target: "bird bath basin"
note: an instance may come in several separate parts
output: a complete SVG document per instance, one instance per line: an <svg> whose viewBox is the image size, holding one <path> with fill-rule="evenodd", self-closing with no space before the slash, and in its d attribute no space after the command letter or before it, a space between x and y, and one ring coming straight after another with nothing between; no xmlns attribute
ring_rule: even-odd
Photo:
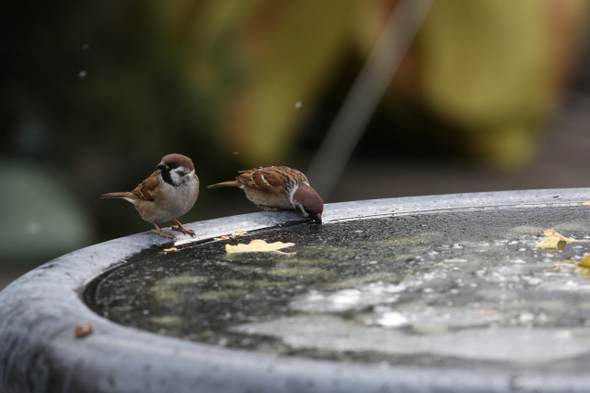
<svg viewBox="0 0 590 393"><path fill-rule="evenodd" d="M54 260L19 279L0 294L0 372L0 386L8 391L196 391L216 392L465 391L585 391L589 385L590 337L590 269L579 265L590 252L590 208L579 204L590 199L590 189L566 189L453 195L362 201L327 205L324 225L303 223L292 213L258 213L194 223L186 227L197 231L197 239L184 238L175 245L150 234L135 235L90 247ZM295 244L275 252L227 253L226 245L247 244L256 239ZM561 242L556 249L537 247L550 227L575 242ZM93 332L81 338L73 334L74 326L91 323ZM238 236L221 241L213 238L237 232Z"/></svg>

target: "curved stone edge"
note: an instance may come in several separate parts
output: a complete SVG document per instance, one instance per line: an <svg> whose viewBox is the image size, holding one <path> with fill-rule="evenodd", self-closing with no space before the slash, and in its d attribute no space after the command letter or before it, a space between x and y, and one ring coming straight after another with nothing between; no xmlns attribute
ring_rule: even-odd
<svg viewBox="0 0 590 393"><path fill-rule="evenodd" d="M313 392L368 391L453 391L459 386L465 391L503 392L513 390L562 391L566 387L571 391L585 391L590 384L590 377L571 376L555 374L506 376L491 373L473 374L460 371L441 371L394 367L383 369L375 365L347 364L318 360L274 356L216 347L153 334L116 324L94 313L81 301L79 293L84 284L108 268L150 247L165 248L173 243L148 232L117 239L81 249L53 260L21 277L0 292L0 391L5 392L126 392L131 391L154 392L168 391L181 392L297 392L303 390ZM327 204L324 218L327 224L343 220L384 215L415 214L440 209L468 209L507 205L537 206L551 204L575 205L590 199L590 189L582 188L443 195L369 200L364 201ZM252 231L300 221L302 217L290 212L261 212L191 223L186 226L196 232L196 238L182 237L177 243L206 239L238 231ZM73 333L75 325L92 324L95 330L88 336L76 338Z"/></svg>

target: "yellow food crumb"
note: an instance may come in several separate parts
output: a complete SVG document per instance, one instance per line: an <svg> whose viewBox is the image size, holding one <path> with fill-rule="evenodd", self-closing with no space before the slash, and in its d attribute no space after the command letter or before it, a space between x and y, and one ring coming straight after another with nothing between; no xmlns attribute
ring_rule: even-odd
<svg viewBox="0 0 590 393"><path fill-rule="evenodd" d="M288 247L295 245L295 243L286 243L280 242L268 243L261 239L256 239L247 244L239 244L234 246L227 243L225 247L227 253L234 253L257 252L276 252L282 254L293 255L297 253L292 252L291 253L279 251L280 249Z"/></svg>

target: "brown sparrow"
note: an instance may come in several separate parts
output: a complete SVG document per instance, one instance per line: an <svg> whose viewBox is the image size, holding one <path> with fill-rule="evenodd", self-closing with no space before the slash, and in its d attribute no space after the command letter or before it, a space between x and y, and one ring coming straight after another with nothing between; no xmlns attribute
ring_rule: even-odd
<svg viewBox="0 0 590 393"><path fill-rule="evenodd" d="M177 218L185 214L195 205L199 192L199 180L195 173L192 160L184 155L176 154L170 154L162 158L157 167L158 169L142 182L131 192L118 192L103 194L101 198L111 198L124 199L133 204L143 219L152 223L156 227L152 231L161 236L168 238L175 238L172 234L163 232L156 223L173 220L177 225L170 228L187 234L194 235L194 231L184 228Z"/></svg>
<svg viewBox="0 0 590 393"><path fill-rule="evenodd" d="M258 206L266 211L289 210L296 210L304 216L309 217L321 224L323 209L323 200L309 184L308 180L302 172L285 166L267 166L238 172L241 173L235 180L209 185L208 188L233 187L243 189L248 199Z"/></svg>

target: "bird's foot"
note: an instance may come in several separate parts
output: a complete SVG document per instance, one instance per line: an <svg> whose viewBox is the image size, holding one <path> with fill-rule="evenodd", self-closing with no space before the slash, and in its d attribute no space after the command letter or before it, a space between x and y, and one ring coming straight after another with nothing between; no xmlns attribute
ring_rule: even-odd
<svg viewBox="0 0 590 393"><path fill-rule="evenodd" d="M152 229L152 232L156 234L169 239L173 239L175 238L173 234L167 233L162 231L158 225L154 222L153 225L154 225L156 229Z"/></svg>
<svg viewBox="0 0 590 393"><path fill-rule="evenodd" d="M267 206L262 205L258 205L258 207L265 211L274 212L279 211L280 209Z"/></svg>
<svg viewBox="0 0 590 393"><path fill-rule="evenodd" d="M168 233L164 232L160 229L159 228L157 229L152 229L151 231L156 234L169 239L173 239L175 238L173 234Z"/></svg>
<svg viewBox="0 0 590 393"><path fill-rule="evenodd" d="M176 219L174 219L174 222L178 225L176 226L172 226L170 227L172 230L179 231L185 234L187 234L193 236L195 235L195 232L193 230L187 229Z"/></svg>

